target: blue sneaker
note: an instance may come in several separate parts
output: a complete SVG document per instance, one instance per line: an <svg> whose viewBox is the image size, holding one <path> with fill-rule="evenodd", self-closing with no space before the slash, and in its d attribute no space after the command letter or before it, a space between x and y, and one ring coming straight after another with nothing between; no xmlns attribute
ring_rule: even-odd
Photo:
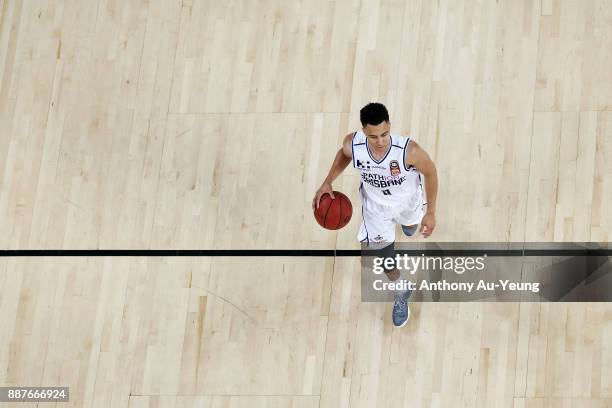
<svg viewBox="0 0 612 408"><path fill-rule="evenodd" d="M395 300L393 306L392 317L393 323L395 327L402 327L406 324L409 319L410 315L410 311L409 307L408 302L411 292L409 289L401 294L395 294Z"/></svg>
<svg viewBox="0 0 612 408"><path fill-rule="evenodd" d="M402 225L402 230L406 236L412 236L416 233L418 226L418 224L416 224L412 226L408 226Z"/></svg>

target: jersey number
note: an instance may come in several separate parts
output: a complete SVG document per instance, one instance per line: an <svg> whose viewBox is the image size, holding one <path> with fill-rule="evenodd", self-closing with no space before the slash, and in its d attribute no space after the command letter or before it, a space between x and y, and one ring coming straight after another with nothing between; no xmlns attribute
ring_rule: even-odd
<svg viewBox="0 0 612 408"><path fill-rule="evenodd" d="M382 190L382 193L385 195L391 195L391 193L389 189L384 189L386 190Z"/></svg>

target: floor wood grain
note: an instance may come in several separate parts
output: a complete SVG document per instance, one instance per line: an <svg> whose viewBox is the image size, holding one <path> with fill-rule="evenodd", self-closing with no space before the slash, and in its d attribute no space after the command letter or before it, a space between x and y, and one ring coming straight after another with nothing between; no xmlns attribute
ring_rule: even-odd
<svg viewBox="0 0 612 408"><path fill-rule="evenodd" d="M611 241L612 232L612 0L411 0L261 1L159 0L4 0L0 2L0 249L355 249L359 222L358 175L348 169L333 185L351 198L356 213L348 227L336 232L323 231L313 220L309 202L327 171L343 135L359 127L359 108L378 100L389 108L392 132L412 135L436 161L439 178L437 241ZM392 327L389 304L361 302L358 258L166 258L0 257L0 385L70 385L71 402L61 407L402 407L612 407L612 306L605 303L414 303L410 324L399 330Z"/></svg>

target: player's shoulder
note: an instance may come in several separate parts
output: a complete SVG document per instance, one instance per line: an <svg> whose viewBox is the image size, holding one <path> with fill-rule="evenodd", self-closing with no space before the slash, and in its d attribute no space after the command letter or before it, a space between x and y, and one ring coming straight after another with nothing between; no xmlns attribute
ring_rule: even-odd
<svg viewBox="0 0 612 408"><path fill-rule="evenodd" d="M412 160L414 157L415 152L419 147L416 141L409 135L403 135L398 137L394 138L394 143L403 148L404 159L405 163L412 164Z"/></svg>
<svg viewBox="0 0 612 408"><path fill-rule="evenodd" d="M361 144L365 143L365 134L360 130L356 130L358 131L353 131L349 133L345 136L345 141L346 141L353 144Z"/></svg>
<svg viewBox="0 0 612 408"><path fill-rule="evenodd" d="M421 150L421 146L417 143L417 141L412 138L410 138L406 141L406 145L405 149L408 153L412 153Z"/></svg>
<svg viewBox="0 0 612 408"><path fill-rule="evenodd" d="M353 144L353 140L354 132L353 132L346 134L343 138L342 145L342 149L344 153L347 157L352 157Z"/></svg>
<svg viewBox="0 0 612 408"><path fill-rule="evenodd" d="M426 162L430 160L428 153L414 140L411 139L407 146L405 150L405 162L410 165L414 165L416 166L420 163Z"/></svg>
<svg viewBox="0 0 612 408"><path fill-rule="evenodd" d="M404 149L407 147L410 141L410 137L407 135L395 134L391 134L391 137L392 147Z"/></svg>
<svg viewBox="0 0 612 408"><path fill-rule="evenodd" d="M392 134L393 144L400 146L407 150L412 150L420 148L420 146L412 135L406 134L398 135Z"/></svg>

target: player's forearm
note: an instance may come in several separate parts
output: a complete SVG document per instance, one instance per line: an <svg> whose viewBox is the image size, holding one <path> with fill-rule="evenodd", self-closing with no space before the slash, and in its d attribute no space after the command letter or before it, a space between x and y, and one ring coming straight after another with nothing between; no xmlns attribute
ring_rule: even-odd
<svg viewBox="0 0 612 408"><path fill-rule="evenodd" d="M423 174L425 178L425 189L427 200L427 213L435 214L436 210L436 204L438 188L438 181L437 172L434 166L433 169L427 173Z"/></svg>
<svg viewBox="0 0 612 408"><path fill-rule="evenodd" d="M331 168L324 182L325 183L331 183L341 174L351 161L352 159L348 157L343 153L342 149L339 149L332 164Z"/></svg>

